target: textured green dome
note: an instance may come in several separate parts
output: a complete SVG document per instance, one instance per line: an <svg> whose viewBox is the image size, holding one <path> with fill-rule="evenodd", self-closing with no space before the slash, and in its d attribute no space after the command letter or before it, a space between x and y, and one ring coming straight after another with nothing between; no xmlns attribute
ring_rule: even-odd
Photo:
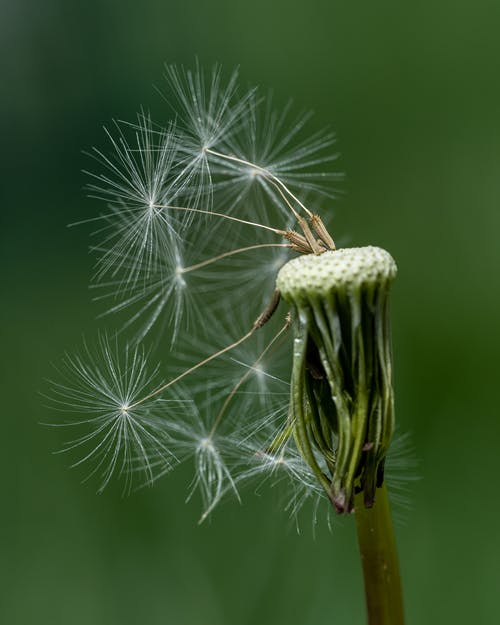
<svg viewBox="0 0 500 625"><path fill-rule="evenodd" d="M285 298L293 300L308 295L325 295L333 290L345 289L350 290L358 289L365 285L376 285L393 280L397 272L397 268L394 260L388 252L381 248L373 246L355 248L345 248L326 252L320 255L304 255L290 261L282 267L277 276L277 287Z"/></svg>

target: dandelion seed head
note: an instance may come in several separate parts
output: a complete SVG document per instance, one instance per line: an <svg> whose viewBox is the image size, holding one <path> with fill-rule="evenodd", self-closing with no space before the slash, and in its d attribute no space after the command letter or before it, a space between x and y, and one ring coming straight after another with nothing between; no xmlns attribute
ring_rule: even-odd
<svg viewBox="0 0 500 625"><path fill-rule="evenodd" d="M272 439L272 434L276 435L277 431L269 428L271 421L268 417L264 426L245 438L241 444L241 465L238 472L238 484L242 490L244 485L253 484L256 489L260 491L266 486L280 491L280 497L284 509L290 516L296 520L299 513L306 503L311 502L315 506L321 501L326 500L324 492L318 483L309 467L297 451L292 441L287 441L275 451L269 451L269 444Z"/></svg>
<svg viewBox="0 0 500 625"><path fill-rule="evenodd" d="M227 81L223 81L221 66L215 65L209 75L205 74L197 62L194 70L167 65L165 73L166 80L180 108L180 137L178 142L179 150L183 157L183 173L186 183L185 198L190 206L198 206L203 197L207 206L211 206L213 188L212 171L208 153L214 146L223 141L237 129L246 111L246 105L251 93L238 97L237 90L238 72L233 72Z"/></svg>
<svg viewBox="0 0 500 625"><path fill-rule="evenodd" d="M109 277L121 279L122 285L127 286L136 282L140 275L147 271L154 272L158 267L159 260L166 252L177 235L177 230L167 211L161 209L162 205L176 200L181 193L183 185L178 171L176 143L173 126L166 129L157 128L147 114L140 114L136 124L115 123L115 137L110 130L105 130L113 150L110 156L95 148L92 154L97 162L104 166L105 174L88 173L92 180L87 186L90 196L107 202L107 211L98 219L101 223L94 236L100 238L100 242L91 248L99 255L94 279L101 281Z"/></svg>
<svg viewBox="0 0 500 625"><path fill-rule="evenodd" d="M189 405L189 410L184 411L183 418L169 421L168 428L171 439L171 444L179 461L183 462L190 461L194 462L194 475L188 497L190 500L197 491L201 497L203 510L201 520L207 518L225 494L230 491L238 497L238 493L232 471L231 466L234 462L235 448L235 438L225 433L230 429L226 423L220 430L215 431L211 423L216 404L209 395L207 399L202 413L192 401Z"/></svg>
<svg viewBox="0 0 500 625"><path fill-rule="evenodd" d="M156 264L154 271L147 267L137 275L133 284L129 284L124 288L123 281L119 278L94 285L95 300L108 307L101 316L119 315L124 319L120 333L134 329L136 343L140 342L154 330L158 335L165 334L170 337L170 342L174 344L181 329L189 328L192 333L195 328L203 325L203 276L196 272L185 272L188 267L195 264L209 253L206 246L211 244L210 239L200 237L189 244L177 238L172 239L170 244ZM124 262L124 271L127 272L129 266Z"/></svg>
<svg viewBox="0 0 500 625"><path fill-rule="evenodd" d="M72 419L62 424L77 432L65 445L61 451L79 455L72 467L87 465L89 469L85 480L95 476L99 482L98 492L102 492L114 475L122 478L124 492L129 492L135 479L141 474L141 482L151 483L154 478L154 466L161 466L163 471L169 470L176 461L169 444L169 437L163 421L153 416L153 401L144 402L137 406L136 401L154 386L158 368L149 373L147 365L147 353L141 348L126 347L120 354L117 342L101 334L97 345L89 346L86 342L80 355L66 356L59 370L63 381L51 382L51 391L48 398L52 407L69 415L74 415ZM173 414L178 412L171 406Z"/></svg>
<svg viewBox="0 0 500 625"><path fill-rule="evenodd" d="M336 139L332 132L324 131L303 137L304 130L311 118L311 114L292 115L292 101L280 109L275 110L272 95L259 99L255 92L248 98L244 120L233 133L228 136L225 145L227 152L237 157L233 160L218 158L216 162L220 172L224 174L225 181L219 184L224 200L228 206L245 214L251 211L264 221L272 209L287 218L289 213L276 180L298 190L302 195L309 192L314 202L316 196L335 197L334 184L342 178L340 173L331 169L331 165L339 155L331 152ZM318 171L322 166L328 169Z"/></svg>
<svg viewBox="0 0 500 625"><path fill-rule="evenodd" d="M238 496L238 486L254 479L274 486L283 485L287 495L286 509L294 516L304 503L325 495L291 435L290 390L291 339L286 333L291 321L279 311L270 319L279 302L276 292L276 274L296 253L316 255L336 246L315 224L310 204L335 195L332 185L339 178L330 165L335 161L333 133L322 131L306 137L310 115L294 115L290 103L276 111L271 97L260 99L255 89L239 92L237 71L225 77L217 64L207 73L197 64L192 70L166 65L167 98L175 97L176 123L159 125L142 111L132 123L120 121L106 131L112 153L95 149L93 155L103 168L103 173L91 174L90 194L106 203L107 209L100 218L93 251L98 255L93 286L96 298L107 306L104 315L114 314L125 317L119 333L134 333L134 346L124 348L125 366L107 338L94 360L89 349L82 359L69 360L69 369L78 380L61 390L61 400L74 398L77 411L85 407L74 388L84 385L89 416L81 424L91 431L72 442L71 450L94 445L79 462L97 462L104 487L113 475L141 476L149 483L170 470L173 463L188 461L195 465L190 497L199 490L205 519L227 492ZM188 367L157 387L145 372L147 358L139 344L151 333L157 346L163 337L171 343L170 369L185 360ZM188 372L190 393L169 388ZM319 453L316 461L327 471Z"/></svg>
<svg viewBox="0 0 500 625"><path fill-rule="evenodd" d="M166 66L165 77L168 85L172 90L181 110L181 118L185 132L198 142L199 149L202 153L209 149L219 140L227 137L232 133L246 111L246 104L252 93L237 97L237 88L238 74L236 70L230 75L228 81L223 80L221 65L214 65L210 73L205 73L197 62L194 70L182 68L171 65Z"/></svg>

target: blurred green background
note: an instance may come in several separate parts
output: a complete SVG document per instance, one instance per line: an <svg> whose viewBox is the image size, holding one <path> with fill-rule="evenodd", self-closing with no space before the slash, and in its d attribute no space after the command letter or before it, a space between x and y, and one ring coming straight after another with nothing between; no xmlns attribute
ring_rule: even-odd
<svg viewBox="0 0 500 625"><path fill-rule="evenodd" d="M313 537L308 510L303 514L301 535L274 503L274 494L258 497L247 493L243 507L230 501L217 510L211 522L198 527L199 501L183 504L190 472L173 474L154 487L124 499L112 489L97 497L91 484L82 485L64 456L51 454L66 436L38 423L55 420L38 393L64 351L80 346L82 334L93 337L98 327L87 287L92 265L87 253L88 229L66 229L66 224L96 214L101 208L82 191L87 160L81 150L104 145L102 126L114 118L131 119L142 104L160 114L165 107L150 85L162 83L163 61L192 65L195 55L207 66L218 60L229 70L240 64L242 82L273 88L279 101L293 96L298 109L314 108L316 128L329 125L337 131L345 193L335 204L335 234L345 244L379 244L392 251L400 270L393 301L397 412L402 430L412 430L423 479L411 487L412 508L398 534L409 624L499 623L500 502L497 493L500 422L496 394L498 387L499 310L500 88L498 80L500 4L492 0L343 2L329 0L236 2L232 0L130 1L20 0L1 3L0 40L2 65L1 132L2 376L2 469L0 621L7 624L122 625L323 625L364 623L364 604L352 519L345 519L330 533L321 521Z"/></svg>

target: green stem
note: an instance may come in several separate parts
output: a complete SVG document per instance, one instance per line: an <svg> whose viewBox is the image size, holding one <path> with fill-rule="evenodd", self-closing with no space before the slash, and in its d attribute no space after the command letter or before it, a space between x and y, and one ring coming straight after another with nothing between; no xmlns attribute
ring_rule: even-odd
<svg viewBox="0 0 500 625"><path fill-rule="evenodd" d="M355 512L359 547L364 577L365 592L368 620L369 625L404 625L404 618L402 592L398 560L387 489L384 482L381 488L377 489L375 505L371 508L365 508L363 501L363 492L355 496Z"/></svg>

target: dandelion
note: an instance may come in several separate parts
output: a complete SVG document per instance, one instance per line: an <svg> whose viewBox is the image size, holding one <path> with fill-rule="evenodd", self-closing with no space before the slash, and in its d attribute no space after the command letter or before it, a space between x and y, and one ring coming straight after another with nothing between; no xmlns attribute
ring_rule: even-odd
<svg viewBox="0 0 500 625"><path fill-rule="evenodd" d="M200 522L207 518L226 492L230 490L239 498L237 486L228 462L234 454L234 443L233 434L226 434L219 429L212 426L210 410L214 403L209 394L201 413L195 405L191 405L191 410L186 419L170 422L170 431L178 454L182 461L194 459L195 472L187 500L191 499L196 491L200 492L202 500L203 510Z"/></svg>
<svg viewBox="0 0 500 625"><path fill-rule="evenodd" d="M86 342L81 355L66 355L59 370L61 381L53 381L50 399L54 408L61 410L66 414L72 413L79 416L62 425L71 426L77 433L61 450L65 453L79 451L81 456L71 466L89 465L93 467L85 479L98 475L100 482L98 492L102 492L115 474L124 480L124 492L129 492L133 484L133 476L141 473L148 484L154 481L153 463L161 465L163 473L171 469L176 460L168 445L169 437L163 422L152 415L152 402L143 402L139 405L134 405L137 399L153 386L158 371L157 367L148 373L148 354L141 348L125 348L122 352L103 334L93 350ZM166 400L167 414L179 412L179 400Z"/></svg>
<svg viewBox="0 0 500 625"><path fill-rule="evenodd" d="M180 69L173 65L166 65L165 76L168 85L172 88L181 110L180 118L182 135L179 148L184 157L182 161L184 178L190 189L187 199L190 206L197 206L204 197L206 206L211 206L212 198L212 170L209 154L214 147L225 141L237 131L247 110L247 104L253 94L253 90L238 98L237 93L238 72L234 71L226 85L223 84L221 67L217 65L213 67L208 84L197 62L195 71Z"/></svg>
<svg viewBox="0 0 500 625"><path fill-rule="evenodd" d="M265 99L263 111L258 105L257 97L254 92L249 98L245 123L240 132L231 134L226 141L227 154L213 151L220 161L219 168L226 176L219 184L224 190L223 198L228 207L244 209L249 207L259 220L266 221L269 201L286 220L289 216L288 207L284 204L277 179L290 188L321 196L334 197L331 182L340 180L341 176L337 171L318 172L318 167L327 165L336 160L338 155L332 151L336 135L325 130L300 138L311 117L311 113L303 114L294 118L291 113L292 105L291 101L278 113L274 108L271 94Z"/></svg>
<svg viewBox="0 0 500 625"><path fill-rule="evenodd" d="M124 285L136 282L140 273L157 271L159 261L170 248L175 237L175 231L166 214L156 207L160 204L174 201L181 189L175 171L176 146L172 126L164 130L155 129L149 116L140 114L136 125L133 140L127 140L125 130L130 130L126 124L114 123L118 137L114 138L109 130L105 130L114 152L109 156L97 149L93 149L93 157L106 168L106 173L97 175L89 172L93 182L87 186L91 196L109 202L108 212L99 218L104 223L98 232L102 239L94 248L100 255L96 271L96 279L100 280L107 276L115 278L120 275Z"/></svg>
<svg viewBox="0 0 500 625"><path fill-rule="evenodd" d="M355 513L364 570L368 612L371 623L402 623L401 589L386 484L386 463L394 432L394 418L389 303L390 290L397 268L389 253L376 247L337 249L331 233L330 215L320 216L322 202L336 195L331 186L340 176L330 168L336 159L334 134L323 131L307 135L308 114L293 118L289 104L275 114L268 98L260 98L254 89L238 95L236 72L225 83L218 65L207 76L197 64L195 71L166 67L166 79L180 108L177 119L161 126L143 112L133 124L116 123L116 138L107 132L114 154L93 150L106 173L92 174L91 194L107 203L94 251L99 255L95 275L96 298L109 306L105 313L125 316L122 333L135 328L135 343L124 351L124 364L103 338L96 358L85 348L83 357L66 357L62 373L68 379L52 386L56 404L89 416L76 422L88 431L68 444L64 450L86 448L78 464L95 462L92 474L100 473L102 491L114 474L126 476L127 489L138 472L150 483L165 474L178 462L194 462L194 475L188 497L200 492L204 521L228 492L239 497L247 482L288 488L286 508L294 518L305 502L343 514ZM169 340L169 371L161 378L146 374L148 356L140 342L153 337L157 347L164 336ZM290 308L283 318L281 301Z"/></svg>
<svg viewBox="0 0 500 625"><path fill-rule="evenodd" d="M287 400L279 402L272 410L266 409L257 420L259 424L257 431L254 426L241 433L239 443L240 469L237 474L239 483L245 484L248 482L255 485L255 492L260 492L265 485L281 492L284 502L284 508L296 522L298 527L298 514L305 504L312 501L316 505L325 498L324 492L307 463L297 450L293 441L288 438L283 423L286 419L289 409Z"/></svg>
<svg viewBox="0 0 500 625"><path fill-rule="evenodd" d="M149 266L137 273L137 280L124 291L122 281L118 280L97 283L92 285L95 295L94 300L109 306L100 316L108 316L123 312L126 317L121 329L122 332L131 327L135 328L135 342L139 344L154 327L158 327L160 334L167 327L172 328L171 341L175 341L182 323L186 327L198 325L200 304L197 298L197 289L200 281L191 280L192 272L190 267L198 261L204 248L200 245L196 250L193 258L192 249L186 250L181 241L172 239L170 245L157 263L155 272ZM188 312L193 319L187 317Z"/></svg>

